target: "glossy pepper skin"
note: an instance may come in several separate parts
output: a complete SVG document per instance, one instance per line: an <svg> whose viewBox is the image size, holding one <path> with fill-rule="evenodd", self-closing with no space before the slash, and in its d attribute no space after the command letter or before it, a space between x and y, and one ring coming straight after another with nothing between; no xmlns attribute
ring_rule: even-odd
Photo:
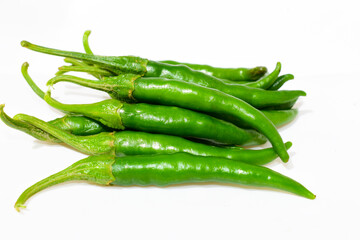
<svg viewBox="0 0 360 240"><path fill-rule="evenodd" d="M284 75L275 79L274 76L279 74L281 67L280 63L277 64L275 71L268 76L264 77L264 75L267 71L266 67L244 68L218 68L207 65L195 64L187 63L183 63L170 60L162 61L159 62L174 65L184 65L189 67L194 70L199 71L211 76L225 80L225 79L229 81L223 81L231 84L235 81L242 84L252 87L267 89L272 88L272 90L276 90L280 88L285 82L294 78L291 74ZM92 31L89 30L84 32L83 39L83 46L86 53L93 55L93 53L89 45L88 39ZM64 66L62 70L69 71L83 71L87 72L91 74L91 69L87 70L83 68L76 68L78 63L73 62L74 66ZM110 76L109 72L105 73L97 72L103 76ZM251 83L248 81L255 81L258 80L256 83ZM259 80L262 76L263 78ZM95 68L91 68L94 70Z"/></svg>
<svg viewBox="0 0 360 240"><path fill-rule="evenodd" d="M276 127L280 127L294 120L298 114L298 110L296 109L292 109L288 110L261 110L261 111L267 118L271 120L271 121ZM226 114L221 115L222 119L223 119L227 121L232 122L237 126L242 126L240 127L246 129L250 129L252 128L249 124L242 120L230 115ZM214 114L215 117L217 117L217 114Z"/></svg>
<svg viewBox="0 0 360 240"><path fill-rule="evenodd" d="M198 64L184 63L168 60L160 61L160 62L173 65L184 65L189 67L193 69L221 79L225 79L231 81L255 81L262 77L267 71L266 67L242 68L223 68L213 67L208 65ZM88 39L92 31L88 30L84 32L83 39L83 46L86 53L93 55L93 53L89 45ZM77 71L76 69L72 68L65 69L65 71ZM78 66L78 63L73 64ZM106 75L101 74L105 77Z"/></svg>
<svg viewBox="0 0 360 240"><path fill-rule="evenodd" d="M244 122L267 137L278 154L283 161L288 161L289 156L282 140L273 123L266 118L261 112L245 102L232 96L217 90L176 80L157 78L142 78L137 75L128 74L114 77L101 79L97 81L83 79L71 76L60 76L49 80L48 85L52 85L61 81L66 81L108 92L112 97L126 101L136 101L162 105L175 106L216 115L220 117L223 115L231 116Z"/></svg>
<svg viewBox="0 0 360 240"><path fill-rule="evenodd" d="M94 119L111 128L121 130L128 129L186 137L198 138L219 144L232 145L256 145L265 143L266 139L263 135L253 130L246 129L242 129L228 122L200 113L177 107L155 105L143 103L131 104L113 99L106 100L92 104L62 104L51 98L49 91L44 98L49 105L61 110L77 114L81 114L90 118ZM216 131L209 131L209 129L216 129Z"/></svg>
<svg viewBox="0 0 360 240"><path fill-rule="evenodd" d="M50 121L50 123L61 129L68 131L76 135L87 135L96 134L104 131L114 131L114 129L107 127L99 122L87 117L81 116L63 116L65 117ZM281 111L273 110L262 111L263 114L277 127L282 125L291 121L295 118L297 114L297 110L291 109L293 110L285 110ZM31 78L28 73L28 63L24 63L22 67L22 73L25 79L34 92L42 99L44 100L45 94L34 82ZM55 102L55 106L51 98L49 98L48 102L59 109L64 109L62 107L66 105ZM237 126L244 128L250 128L247 124L242 121L237 121ZM87 112L82 111L81 112L79 108L70 109L71 112L75 112L82 115L87 114ZM103 117L102 121L106 124L109 120ZM105 104L103 107L106 109L111 108ZM71 59L68 61L75 63L76 60ZM95 118L101 117L101 114L97 114ZM94 115L94 111L87 115L91 115L90 116ZM72 105L67 105L68 110ZM93 111L97 108L93 107ZM110 100L110 106L112 103ZM88 109L92 109L90 106ZM234 118L233 121L236 121ZM130 114L133 115L134 113Z"/></svg>
<svg viewBox="0 0 360 240"><path fill-rule="evenodd" d="M50 124L31 116L23 114L18 114L16 119L27 123L49 134L81 152L92 155L103 155L103 154L119 156L130 155L168 154L183 152L201 156L213 156L236 160L258 165L267 163L275 159L277 155L272 148L260 150L248 150L237 147L217 147L194 142L175 136L128 131L112 132L106 132L89 136L76 136L55 127ZM291 146L291 142L287 142L286 147L288 150Z"/></svg>
<svg viewBox="0 0 360 240"><path fill-rule="evenodd" d="M100 123L92 119L82 116L72 116L66 115L66 116L49 121L48 123L55 127L59 129L78 136L85 136L94 135L103 132L112 132L116 129L111 129ZM26 133L41 141L45 141L54 143L58 143L63 142L57 138L45 131L25 121L19 120L22 116L15 115L13 119L10 117L3 111L4 105L0 105L0 117L3 122L10 127L17 129ZM281 126L290 122L296 117L297 113L296 108L291 110L273 111L261 111L277 126ZM245 128L250 126L243 125ZM245 124L240 122L239 122L239 124ZM209 143L208 141L205 142Z"/></svg>
<svg viewBox="0 0 360 240"><path fill-rule="evenodd" d="M66 115L66 116L49 121L48 123L60 129L68 132L75 135L82 136L87 136L96 134L102 132L106 132L113 131L113 129L106 126L90 118L84 117L86 116L76 116Z"/></svg>
<svg viewBox="0 0 360 240"><path fill-rule="evenodd" d="M293 80L294 78L295 77L291 74L287 74L285 75L279 76L273 84L268 88L266 89L269 90L277 90L281 88L284 84L285 83L290 80Z"/></svg>
<svg viewBox="0 0 360 240"><path fill-rule="evenodd" d="M213 77L198 71L195 71L186 66L178 65L172 65L135 57L127 56L123 57L101 56L96 55L65 51L38 46L22 40L21 45L32 50L48 54L83 60L89 63L94 64L117 75L125 73L132 73L152 79L151 77L157 77L173 79L180 79L185 82L191 83L210 88L216 89L243 100L248 103L259 109L270 106L287 103L296 100L301 96L306 96L305 91L268 91L251 87L245 86L241 84L230 84L226 81ZM276 74L271 77L277 78Z"/></svg>
<svg viewBox="0 0 360 240"><path fill-rule="evenodd" d="M176 153L178 154L166 155L130 156L118 158L105 155L88 157L73 164L69 167L36 183L24 191L17 200L15 204L15 209L19 211L21 208L25 208L25 202L33 195L40 191L49 187L63 182L81 180L102 185L134 186L164 186L185 183L199 183L203 182L216 183L229 183L243 185L278 189L292 193L310 199L315 199L315 195L299 183L292 179L267 168L221 158L196 156L190 154Z"/></svg>
<svg viewBox="0 0 360 240"><path fill-rule="evenodd" d="M147 66L147 71L143 77L159 77L171 79L179 79L183 81L218 90L243 100L253 106L259 109L269 106L274 106L296 100L301 96L306 96L305 91L267 91L263 89L259 89L259 87L269 87L276 79L280 71L279 64L275 71L264 78L257 81L244 84L230 84L200 72L197 72L185 66L178 66L163 64L149 60Z"/></svg>
<svg viewBox="0 0 360 240"><path fill-rule="evenodd" d="M162 61L159 61L166 64L177 65L184 65L189 67L194 70L199 71L217 78L230 80L231 81L255 81L262 77L267 72L267 68L262 66L251 68L223 68L215 67L207 65L187 63L178 62L170 60L166 60Z"/></svg>
<svg viewBox="0 0 360 240"><path fill-rule="evenodd" d="M81 114L97 121L110 128L119 130L130 129L155 133L174 135L183 137L203 139L217 144L234 145L256 145L265 143L267 138L253 130L245 130L225 121L200 113L177 107L154 105L141 103L131 104L112 99L106 100L92 104L62 104L51 98L49 93L46 97L42 90L35 84L28 74L27 67L22 69L25 79L37 95L42 98L55 108L75 114ZM95 128L100 127L95 123L89 122L88 125ZM216 131L209 131L209 129L216 129ZM83 124L85 120L79 119ZM72 123L73 126L78 123ZM82 133L85 130L81 129Z"/></svg>

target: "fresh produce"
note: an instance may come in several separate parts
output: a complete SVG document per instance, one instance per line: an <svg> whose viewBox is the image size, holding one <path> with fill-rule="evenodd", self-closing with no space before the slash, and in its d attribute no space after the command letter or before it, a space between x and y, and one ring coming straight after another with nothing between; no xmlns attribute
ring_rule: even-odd
<svg viewBox="0 0 360 240"><path fill-rule="evenodd" d="M279 173L273 171L267 168L221 158L196 156L190 154L180 153L175 154L135 156L129 156L118 158L106 155L98 156L92 156L79 161L67 168L49 177L42 180L25 190L17 200L15 206L16 209L24 208L24 204L31 196L40 191L51 186L67 181L82 180L103 185L115 185L126 186L133 185L146 186L150 185L161 186L184 183L214 182L227 183L273 188L290 192L309 199L314 199L315 195L299 183Z"/></svg>
<svg viewBox="0 0 360 240"><path fill-rule="evenodd" d="M279 157L284 163L289 160L288 150L293 143L283 141L277 128L290 122L297 116L298 110L293 107L300 96L305 96L306 92L299 90L278 90L288 81L295 78L292 74L280 75L281 64L277 63L275 70L266 75L267 67L241 68L218 68L207 65L180 63L175 61L155 61L133 56L107 56L93 55L88 42L90 31L86 31L83 37L83 45L86 53L72 52L42 47L25 41L20 42L22 46L38 52L65 57L64 61L69 65L59 67L59 71L46 84L51 87L60 82L68 82L107 92L112 98L95 103L83 104L64 104L51 97L50 87L46 93L36 85L28 73L28 64L24 62L21 71L30 88L47 104L68 114L47 122L27 114L18 114L11 118L4 111L4 104L0 104L0 119L8 126L26 133L44 142L62 143L91 156L75 163L66 169L40 181L24 191L15 204L15 209L20 210L31 196L48 187L67 181L82 180L103 185L113 185L126 186L133 185L146 186L150 185L163 186L184 183L226 183L280 189L312 200L316 196L299 183L281 174L262 166ZM70 75L69 72L84 72L93 76L96 80ZM264 144L268 139L273 148L247 149L243 146L258 146Z"/></svg>

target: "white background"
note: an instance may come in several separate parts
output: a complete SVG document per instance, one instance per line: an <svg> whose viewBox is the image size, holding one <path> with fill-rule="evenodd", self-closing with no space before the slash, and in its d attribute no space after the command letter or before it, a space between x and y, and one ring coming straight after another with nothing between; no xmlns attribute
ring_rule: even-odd
<svg viewBox="0 0 360 240"><path fill-rule="evenodd" d="M303 89L309 94L295 105L301 113L294 122L280 130L284 140L291 140L294 144L290 151L291 159L286 165L277 160L267 166L301 182L318 196L313 201L282 192L269 190L254 190L240 187L209 185L181 186L164 188L150 187L103 187L82 183L69 183L53 187L34 196L28 202L28 208L18 214L12 206L23 190L35 182L68 166L86 156L63 146L45 144L0 123L1 172L0 177L0 239L205 239L360 239L359 226L360 203L359 188L359 118L360 20L357 1L221 1L128 1L0 1L0 66L1 72L0 103L6 103L5 111L11 116L24 112L48 121L62 114L50 108L30 90L20 73L20 66L25 60L30 63L29 72L36 82L45 89L45 83L62 63L62 58L32 52L19 46L21 40L61 49L82 51L82 33L91 28L90 42L93 52L104 55L134 55L155 60L169 59L228 67L249 67L263 65L272 70L278 60L283 64L282 73L293 73L296 79L284 85L284 89ZM105 94L66 84L58 84L54 93L55 98L68 103L94 102L106 98Z"/></svg>

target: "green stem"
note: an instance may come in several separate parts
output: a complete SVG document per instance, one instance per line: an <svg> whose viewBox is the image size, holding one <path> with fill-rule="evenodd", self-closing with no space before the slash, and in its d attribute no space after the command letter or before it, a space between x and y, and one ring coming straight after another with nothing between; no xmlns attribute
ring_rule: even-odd
<svg viewBox="0 0 360 240"><path fill-rule="evenodd" d="M55 127L50 124L39 119L35 117L24 114L18 114L15 119L19 120L24 121L38 128L39 128L47 133L52 135L63 142L76 149L84 153L92 155L109 154L115 155L114 140L114 133L105 132L94 135L86 136L77 136Z"/></svg>
<svg viewBox="0 0 360 240"><path fill-rule="evenodd" d="M72 64L73 66L82 67L88 67L91 66L86 63L82 61L70 58L64 58L64 62ZM55 75L57 76L62 75L68 72L69 71L67 71L61 70L63 71L58 71ZM102 76L98 74L88 73L98 79L101 79L102 77Z"/></svg>
<svg viewBox="0 0 360 240"><path fill-rule="evenodd" d="M14 118L9 117L4 111L3 109L5 105L3 104L1 105L0 106L0 117L3 122L8 126L15 129L19 130L28 134L39 140L44 141L56 143L62 142L61 141L47 132L26 122L19 120L16 119L16 115Z"/></svg>
<svg viewBox="0 0 360 240"><path fill-rule="evenodd" d="M114 75L110 72L106 70L101 69L97 67L91 66L61 66L63 67L59 67L59 71L63 73L70 72L70 71L79 72L83 72L88 73L92 75L99 75L107 77L112 76Z"/></svg>
<svg viewBox="0 0 360 240"><path fill-rule="evenodd" d="M90 48L88 41L89 35L92 33L90 32L92 31L89 30L85 31L85 32L83 36L83 43L84 49L87 54L94 55L91 49Z"/></svg>
<svg viewBox="0 0 360 240"><path fill-rule="evenodd" d="M108 99L100 102L89 104L64 104L57 101L51 97L51 93L49 90L45 95L44 99L49 105L59 110L72 114L80 114L88 117L98 121L108 127L115 129L123 130L125 127L123 126L121 117L119 113L120 109L124 106L122 102L114 99Z"/></svg>
<svg viewBox="0 0 360 240"><path fill-rule="evenodd" d="M62 76L57 76L51 79L47 82L47 86L52 86L57 83L60 82L68 82L73 83L86 87L92 88L98 90L104 91L110 93L113 89L114 86L107 84L108 83L104 84L103 82L94 80L87 79L69 75L60 75Z"/></svg>
<svg viewBox="0 0 360 240"><path fill-rule="evenodd" d="M64 58L64 62L67 63L71 64L75 66L90 66L84 62L74 59L70 58Z"/></svg>
<svg viewBox="0 0 360 240"><path fill-rule="evenodd" d="M54 185L69 181L78 180L83 180L102 185L108 185L115 180L115 179L112 173L112 166L115 161L113 156L101 155L103 156L92 156L77 162L65 169L38 182L27 189L23 192L17 200L14 207L19 212L21 208L25 208L24 204L29 198L38 192L44 189Z"/></svg>
<svg viewBox="0 0 360 240"><path fill-rule="evenodd" d="M22 66L21 71L24 77L28 84L37 95L42 99L44 99L45 94L34 82L31 78L28 73L28 69L29 65L26 61Z"/></svg>
<svg viewBox="0 0 360 240"><path fill-rule="evenodd" d="M22 46L31 50L47 54L77 59L92 63L93 64L98 64L104 68L116 73L129 72L143 74L147 71L146 68L148 61L147 59L143 59L138 57L130 56L103 56L93 55L76 52L66 51L55 49L43 47L38 45L32 44L26 41L22 41L21 44Z"/></svg>

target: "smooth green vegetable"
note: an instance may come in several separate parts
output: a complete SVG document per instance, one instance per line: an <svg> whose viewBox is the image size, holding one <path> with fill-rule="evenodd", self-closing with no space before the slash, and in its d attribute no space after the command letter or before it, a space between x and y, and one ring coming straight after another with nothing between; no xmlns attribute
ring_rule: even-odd
<svg viewBox="0 0 360 240"><path fill-rule="evenodd" d="M245 86L251 87L255 88L266 89L272 85L277 79L279 74L280 74L281 68L281 64L282 63L278 62L274 71L268 75L256 81L250 82L243 84Z"/></svg>
<svg viewBox="0 0 360 240"><path fill-rule="evenodd" d="M214 67L207 65L184 63L169 60L165 60L163 61L159 61L166 64L177 65L184 65L189 67L194 70L199 71L217 78L223 79L227 79L233 81L255 81L262 77L267 72L267 68L262 66L251 68L222 68Z"/></svg>
<svg viewBox="0 0 360 240"><path fill-rule="evenodd" d="M264 115L274 123L276 127L280 127L284 125L289 123L295 119L298 113L298 110L296 109L291 109L289 110L265 110L261 111Z"/></svg>
<svg viewBox="0 0 360 240"><path fill-rule="evenodd" d="M160 62L169 64L174 65L186 65L194 70L199 71L218 78L225 79L232 81L255 81L262 77L267 72L267 68L262 66L251 68L223 68L213 67L208 65L204 65L187 63L176 62L176 61L165 60ZM88 39L92 31L86 30L83 36L83 46L86 53L93 55L93 53L89 45Z"/></svg>
<svg viewBox="0 0 360 240"><path fill-rule="evenodd" d="M101 79L97 81L80 78L66 75L55 77L48 82L49 86L61 81L65 81L100 90L107 92L113 97L125 101L136 101L164 105L175 106L212 114L215 114L220 117L224 115L239 119L266 136L272 144L275 150L283 161L288 161L289 156L286 151L284 144L276 128L262 113L245 102L239 99L214 89L206 88L198 85L186 83L182 81L159 78L149 78L145 79L133 74L128 74L115 77ZM49 98L45 97L45 101L49 102Z"/></svg>
<svg viewBox="0 0 360 240"><path fill-rule="evenodd" d="M17 119L32 125L53 136L72 147L84 153L92 155L100 155L105 154L118 156L131 155L166 154L182 152L189 153L195 155L220 157L247 162L253 164L265 164L275 159L277 155L272 148L260 150L247 150L237 147L227 147L225 148L212 146L194 142L175 136L156 134L141 132L124 131L116 132L109 132L88 136L76 136L55 127L50 124L31 116L23 114L16 115ZM286 148L288 149L292 146L291 142L286 142Z"/></svg>
<svg viewBox="0 0 360 240"><path fill-rule="evenodd" d="M295 77L291 74L287 74L285 75L279 76L273 84L268 88L266 89L271 90L277 90L283 86L283 84L290 80L293 80L294 78Z"/></svg>
<svg viewBox="0 0 360 240"><path fill-rule="evenodd" d="M236 145L240 145L244 146L251 145L258 145L266 142L266 138L261 134L256 131L248 129L242 129L228 122L200 113L176 107L154 105L143 103L131 104L112 99L105 100L97 103L89 104L63 104L50 97L51 96L49 91L44 98L49 105L57 109L71 113L80 114L96 120L111 128L120 130L129 129L154 133L158 133L178 136L190 138L197 138L202 139L219 144ZM209 129L216 129L216 131L209 131Z"/></svg>
<svg viewBox="0 0 360 240"><path fill-rule="evenodd" d="M217 89L223 92L243 100L257 108L262 108L282 104L296 100L301 96L305 96L307 94L303 91L269 91L245 86L241 84L230 84L221 80L198 71L195 71L186 66L166 64L136 57L130 56L118 57L93 55L47 48L35 45L25 41L22 41L22 46L32 50L48 54L73 58L85 61L88 63L94 64L106 70L109 70L116 74L131 73L141 75L150 80L154 77L159 78L179 79L185 82L191 83L210 88ZM276 80L277 75L273 76Z"/></svg>
<svg viewBox="0 0 360 240"><path fill-rule="evenodd" d="M55 125L59 128L70 132L76 135L89 135L98 133L102 132L105 127L105 131L113 131L113 130L94 120L81 116L66 116L49 122ZM296 117L297 113L297 109L293 109L289 110L282 110L280 111L274 110L260 111L277 127L281 126L291 121ZM38 96L42 99L44 98L45 94L34 82L31 78L28 73L28 64L24 63L22 68L22 72L24 77L29 85ZM74 109L68 110L72 107L67 104L67 110L73 112L83 115L87 113L78 110L80 109ZM237 121L236 125L246 129L251 127L242 121ZM58 106L57 106L57 109L64 110ZM238 119L232 119L232 121L236 121ZM108 120L104 119L102 120L106 122ZM102 117L98 115L97 118ZM225 117L225 115L222 116Z"/></svg>
<svg viewBox="0 0 360 240"><path fill-rule="evenodd" d="M266 142L266 138L254 130L242 129L230 123L207 115L182 108L158 105L154 105L143 103L131 104L113 99L106 100L92 104L62 104L51 98L50 91L47 97L42 90L36 85L27 73L27 66L22 69L25 79L37 95L44 99L50 105L58 109L74 114L79 114L86 116L99 122L110 128L122 130L127 129L137 130L155 133L167 134L172 135L190 138L198 138L220 144L233 145L242 145L242 146L262 144ZM216 131L209 131L209 129L216 129Z"/></svg>
<svg viewBox="0 0 360 240"><path fill-rule="evenodd" d="M114 131L114 129L108 127L90 118L88 118L84 116L78 116L66 115L66 116L49 121L48 123L54 126L55 127L68 132L75 135L82 136L87 136L97 134L101 132L107 132ZM18 118L15 115L14 118Z"/></svg>
<svg viewBox="0 0 360 240"><path fill-rule="evenodd" d="M36 183L24 191L17 200L15 204L16 210L20 211L21 208L25 208L24 204L29 198L38 192L51 186L61 183L69 181L81 180L102 185L110 185L129 186L133 185L144 186L153 185L158 186L162 186L185 183L197 183L201 182L218 183L229 183L260 187L273 188L283 190L310 199L317 197L302 185L294 180L281 174L267 168L221 158L196 156L190 154L178 153L170 155L156 155L132 156L117 158L105 155L88 157L73 164L69 167Z"/></svg>

